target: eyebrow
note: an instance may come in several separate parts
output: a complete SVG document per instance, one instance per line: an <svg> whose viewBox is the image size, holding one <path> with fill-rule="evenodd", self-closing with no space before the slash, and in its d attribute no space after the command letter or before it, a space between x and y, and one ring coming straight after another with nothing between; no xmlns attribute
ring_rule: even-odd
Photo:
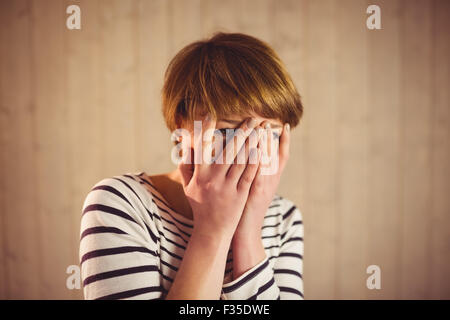
<svg viewBox="0 0 450 320"><path fill-rule="evenodd" d="M236 125L240 124L243 121L239 120L223 119L218 120L224 122L225 122ZM275 129L282 128L282 125L278 124L276 124L270 123L272 128L277 128Z"/></svg>
<svg viewBox="0 0 450 320"><path fill-rule="evenodd" d="M242 122L239 120L223 119L220 119L219 121L226 122L233 124L239 124Z"/></svg>

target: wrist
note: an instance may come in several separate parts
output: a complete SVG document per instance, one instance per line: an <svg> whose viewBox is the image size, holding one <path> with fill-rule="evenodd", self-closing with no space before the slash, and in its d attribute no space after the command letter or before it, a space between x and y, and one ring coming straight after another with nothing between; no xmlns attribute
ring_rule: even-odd
<svg viewBox="0 0 450 320"><path fill-rule="evenodd" d="M252 236L243 236L239 237L233 238L232 246L233 256L233 280L238 278L244 273L262 261L267 257L262 241L261 237L256 238Z"/></svg>
<svg viewBox="0 0 450 320"><path fill-rule="evenodd" d="M240 223L236 229L233 235L233 241L252 242L256 240L261 240L262 230L262 222L250 221L240 221Z"/></svg>
<svg viewBox="0 0 450 320"><path fill-rule="evenodd" d="M218 246L229 246L232 240L233 236L232 232L223 231L213 232L194 228L189 241L196 241L205 244L203 245Z"/></svg>
<svg viewBox="0 0 450 320"><path fill-rule="evenodd" d="M240 233L236 232L233 236L232 241L232 245L233 247L237 247L254 248L262 245L261 231L257 232L244 232Z"/></svg>

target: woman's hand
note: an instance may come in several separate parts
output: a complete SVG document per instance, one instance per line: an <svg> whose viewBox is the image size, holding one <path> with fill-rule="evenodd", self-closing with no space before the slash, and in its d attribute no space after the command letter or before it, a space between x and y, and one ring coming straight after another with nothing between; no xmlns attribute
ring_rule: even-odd
<svg viewBox="0 0 450 320"><path fill-rule="evenodd" d="M241 164L226 163L205 162L200 163L188 164L180 163L179 168L181 172L184 191L193 211L194 221L194 228L190 238L175 278L166 299L188 300L197 299L219 299L222 286L227 255L233 235L242 213L254 178L258 167L258 161L254 161L248 165L246 160ZM249 158L248 147L255 149L257 144L256 134L253 130L253 138L248 138L251 130L238 130L237 135L241 137L237 139L236 150L227 144L226 149L218 152L217 157L229 154L233 160L237 157L244 156L245 160ZM199 150L198 146L202 146L202 155L209 155L205 158L210 158L212 151L208 148L213 144L208 140L204 144L203 135L194 138L195 150ZM203 127L211 133L215 128L215 122L207 118ZM240 129L256 126L257 122L244 122ZM224 143L221 138L219 144Z"/></svg>
<svg viewBox="0 0 450 320"><path fill-rule="evenodd" d="M256 265L265 259L266 255L261 236L261 231L263 224L265 214L274 196L279 183L281 174L287 162L289 155L289 143L290 139L289 132L289 125L286 123L280 138L280 143L276 171L272 174L268 175L261 175L260 172L263 167L267 169L271 167L272 163L265 165L260 164L257 174L252 184L243 214L233 236L231 245L233 254L233 279L237 278ZM266 133L269 138L272 139L272 133L269 127ZM263 141L263 149L267 147L267 141ZM270 157L271 160L277 160Z"/></svg>
<svg viewBox="0 0 450 320"><path fill-rule="evenodd" d="M272 201L278 187L281 175L285 167L289 157L290 132L289 124L285 124L280 139L278 151L278 168L273 174L265 175L259 173L264 168L268 169L271 165L271 163L265 165L261 164L251 187L246 205L238 226L234 235L234 241L249 239L254 240L261 239L261 227L262 229L265 214L269 206ZM270 127L266 128L267 137L273 139ZM263 147L267 148L267 143L263 143ZM274 161L274 159L271 155L271 160ZM271 152L273 150L267 150Z"/></svg>
<svg viewBox="0 0 450 320"><path fill-rule="evenodd" d="M194 163L192 172L192 165L180 163L179 168L182 174L184 191L193 211L194 221L194 233L205 235L227 236L231 239L243 212L249 193L250 188L257 172L259 159L256 147L258 141L256 132L252 129L258 124L256 120L250 119L242 124L239 130L235 133L238 137L235 143L236 147L231 150L229 144L216 156L223 156L223 163L205 162L202 157L202 163ZM208 116L203 122L203 134L199 137L194 137L195 152L201 146L202 153L211 153L212 143L209 138L205 143L202 135L215 129L215 121ZM245 158L245 163L229 163L229 156L225 159L227 152L231 154L231 159L240 159ZM249 157L257 157L257 161L248 162Z"/></svg>

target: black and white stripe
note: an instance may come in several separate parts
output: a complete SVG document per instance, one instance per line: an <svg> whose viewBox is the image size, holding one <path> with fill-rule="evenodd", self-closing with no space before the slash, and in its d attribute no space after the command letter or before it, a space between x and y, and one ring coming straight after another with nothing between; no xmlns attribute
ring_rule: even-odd
<svg viewBox="0 0 450 320"><path fill-rule="evenodd" d="M172 284L179 267L193 228L193 222L177 213L158 191L146 173L130 173L101 180L89 192L83 204L80 235L80 261L85 299L164 299ZM303 229L302 216L298 208L289 200L276 196L267 210L261 236L266 253L265 259L232 282L232 255L231 248L228 255L224 272L225 277L221 299L282 299L303 299Z"/></svg>

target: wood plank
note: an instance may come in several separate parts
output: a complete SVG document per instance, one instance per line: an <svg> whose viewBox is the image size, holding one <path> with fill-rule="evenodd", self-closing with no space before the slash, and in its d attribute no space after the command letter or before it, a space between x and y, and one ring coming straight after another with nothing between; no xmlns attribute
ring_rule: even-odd
<svg viewBox="0 0 450 320"><path fill-rule="evenodd" d="M136 120L136 139L138 147L137 152L137 162L139 170L146 170L149 175L171 171L174 167L170 159L170 155L172 144L170 140L170 133L166 126L162 115L161 90L163 85L164 75L170 59L169 55L171 34L168 27L170 20L169 3L165 0L140 1L139 5L138 22L138 69L137 73L138 81Z"/></svg>
<svg viewBox="0 0 450 320"><path fill-rule="evenodd" d="M368 172L367 168L368 148L368 109L366 100L367 86L367 65L366 26L365 3L347 0L339 2L335 21L336 39L338 48L336 54L336 100L337 104L336 129L337 154L336 158L337 200L336 206L337 214L336 219L338 236L336 244L336 298L341 299L358 299L365 298L366 288L367 227L368 223L367 210L367 195ZM329 183L325 178L322 183Z"/></svg>
<svg viewBox="0 0 450 320"><path fill-rule="evenodd" d="M301 96L307 92L308 74L307 62L308 54L308 50L307 46L308 42L308 1L288 0L290 1L274 1L271 22L272 28L272 46L280 57L298 90ZM303 122L308 121L309 111L308 100L302 97L302 102L306 111L306 116L302 117L298 126L291 131L290 159L286 167L281 180L278 192L281 195L292 201L298 206L302 213L305 227L305 243L309 244L308 195L307 197L309 164L305 146L308 142L308 134ZM310 294L314 295L314 287L309 278L309 273L303 273L305 298L311 297ZM306 250L304 257L304 270L310 267L310 256Z"/></svg>
<svg viewBox="0 0 450 320"><path fill-rule="evenodd" d="M103 148L103 133L102 126L103 116L100 102L99 89L99 63L102 58L99 53L99 32L98 23L99 1L84 0L77 2L81 10L81 30L64 30L64 39L66 47L67 119L66 129L68 137L68 167L71 177L66 186L71 194L69 202L71 217L66 223L71 223L70 227L71 249L70 254L71 260L66 262L66 268L70 265L79 265L79 247L81 212L83 203L87 194L92 186L106 176L102 176L104 159ZM83 297L82 288L78 290L63 290L58 298L79 299ZM69 0L65 2L66 7L74 3Z"/></svg>
<svg viewBox="0 0 450 320"><path fill-rule="evenodd" d="M304 87L304 92L306 109L301 130L305 130L304 157L300 165L305 167L305 182L304 189L306 202L302 205L305 218L305 283L308 287L305 293L310 299L331 299L336 298L336 272L335 267L337 234L336 229L337 218L336 203L336 169L336 154L337 142L335 138L337 129L336 124L337 111L336 96L336 85L333 80L336 76L336 62L335 58L337 47L335 35L335 17L338 4L334 0L326 1L309 1L305 6L308 18L306 27L306 41L305 45L308 49L305 59L308 84Z"/></svg>
<svg viewBox="0 0 450 320"><path fill-rule="evenodd" d="M0 208L1 212L5 213L0 215L0 299L7 299L9 290L7 266L6 255L7 247L6 227L6 204L7 200L6 195L7 186L4 178L0 182ZM2 165L0 169L0 173L4 176L3 168L7 161L8 157L7 147L8 145L8 138L7 131L3 128L7 128L8 118L8 109L5 105L4 97L5 87L5 80L4 71L0 75L0 128L3 130L0 130L0 162ZM2 1L0 5L0 70L6 70L7 52L9 51L8 36L11 32L10 22L8 18L11 10L11 2Z"/></svg>
<svg viewBox="0 0 450 320"><path fill-rule="evenodd" d="M183 0L169 0L169 9L170 21L169 25L170 31L170 36L169 57L173 57L180 49L194 41L200 40L205 36L202 31L201 0L193 0L188 2Z"/></svg>
<svg viewBox="0 0 450 320"><path fill-rule="evenodd" d="M449 92L450 82L450 35L448 31L450 26L450 1L440 0L434 2L433 13L433 74L433 95L432 136L432 187L431 213L429 217L431 221L430 240L431 246L429 255L431 280L429 298L434 299L450 299L450 283L447 279L447 274L450 269L450 199L448 195L450 188L450 100Z"/></svg>
<svg viewBox="0 0 450 320"><path fill-rule="evenodd" d="M240 15L242 14L242 0L233 0L227 1L213 0L211 1L202 1L201 5L202 27L204 36L211 36L215 32L221 31L224 32L242 32Z"/></svg>
<svg viewBox="0 0 450 320"><path fill-rule="evenodd" d="M367 265L378 265L381 270L381 290L367 290L367 297L371 299L395 299L399 297L399 271L400 243L397 238L401 227L400 222L400 200L399 161L401 156L400 135L401 116L400 93L400 72L401 62L399 41L400 35L399 15L401 6L401 2L388 0L377 2L381 9L382 30L368 30L367 35L368 56L367 65L368 81L367 85L368 129L368 153L368 202L367 211L369 218L366 226L368 234L368 250Z"/></svg>
<svg viewBox="0 0 450 320"><path fill-rule="evenodd" d="M2 295L6 298L27 299L38 297L40 292L42 248L40 238L41 231L38 226L38 200L35 185L37 169L35 154L38 147L33 138L36 126L35 115L37 108L33 100L36 88L32 80L35 75L35 66L31 56L34 49L30 32L34 26L30 3L26 1L2 2L2 26L1 93L1 126L2 134L1 138L2 160L2 191L4 202L2 200L2 241L3 253L2 260L5 289Z"/></svg>
<svg viewBox="0 0 450 320"><path fill-rule="evenodd" d="M242 32L258 38L269 43L272 43L273 38L271 21L273 12L274 1L270 0L242 0L240 8L239 13L240 24Z"/></svg>
<svg viewBox="0 0 450 320"><path fill-rule="evenodd" d="M137 3L129 0L115 0L106 2L100 1L98 10L100 53L99 68L100 79L99 83L101 112L103 116L102 129L103 144L101 148L104 153L102 176L110 176L123 172L124 168L136 168L137 164L136 158L137 148L135 137L135 110L137 103L137 92L138 88L136 75L138 63L136 47L136 33L135 10Z"/></svg>
<svg viewBox="0 0 450 320"><path fill-rule="evenodd" d="M33 25L32 32L32 54L28 57L32 59L33 67L32 82L33 80L34 117L33 140L35 149L33 157L36 164L36 172L29 177L36 189L37 197L37 203L33 211L38 219L38 223L33 227L39 230L41 249L39 253L41 260L39 274L41 278L38 297L43 299L56 298L65 288L67 262L71 260L71 223L71 216L69 203L70 195L67 184L70 179L70 173L67 166L68 148L68 137L65 124L67 120L66 87L65 75L66 71L64 38L65 14L64 2L46 1L32 2Z"/></svg>
<svg viewBox="0 0 450 320"><path fill-rule="evenodd" d="M401 197L402 205L402 228L399 239L402 243L400 283L401 289L401 298L418 299L428 297L430 288L430 277L428 264L430 245L428 235L430 231L431 222L429 218L431 199L431 158L432 152L431 148L432 100L432 28L431 1L415 1L402 6L403 12L401 37L402 53L402 89L401 96L403 125L402 132L402 181L403 185Z"/></svg>

